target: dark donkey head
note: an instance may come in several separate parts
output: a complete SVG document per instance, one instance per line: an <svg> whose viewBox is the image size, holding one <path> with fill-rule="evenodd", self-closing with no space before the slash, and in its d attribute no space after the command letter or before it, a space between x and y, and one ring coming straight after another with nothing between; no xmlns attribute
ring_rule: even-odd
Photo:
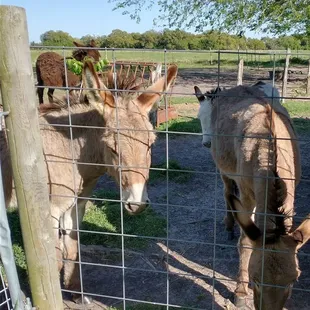
<svg viewBox="0 0 310 310"><path fill-rule="evenodd" d="M100 54L98 50L94 48L97 47L95 41L92 39L88 45L83 45L75 41L73 42L75 46L82 48L80 49L74 50L72 54L72 55L75 59L79 61L83 61L86 56L92 57L95 61L95 62L99 61L100 57ZM92 49L84 49L85 47L89 48L93 48Z"/></svg>

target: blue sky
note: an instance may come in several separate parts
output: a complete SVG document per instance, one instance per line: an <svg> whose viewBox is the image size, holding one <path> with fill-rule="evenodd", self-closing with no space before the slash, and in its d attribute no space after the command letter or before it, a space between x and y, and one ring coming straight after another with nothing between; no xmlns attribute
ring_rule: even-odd
<svg viewBox="0 0 310 310"><path fill-rule="evenodd" d="M152 10L144 11L141 15L141 22L138 24L128 16L123 16L121 11L113 11L114 4L108 3L108 0L89 0L91 1L55 0L51 1L47 0L0 0L0 4L19 6L26 9L29 35L30 41L39 42L41 34L49 30L61 30L70 33L74 38L79 38L86 34L99 35L107 35L114 29L120 29L129 32L143 32L151 29L162 30L153 26L153 19L159 15L157 7ZM260 37L259 35L251 32L246 32L246 36L256 37Z"/></svg>

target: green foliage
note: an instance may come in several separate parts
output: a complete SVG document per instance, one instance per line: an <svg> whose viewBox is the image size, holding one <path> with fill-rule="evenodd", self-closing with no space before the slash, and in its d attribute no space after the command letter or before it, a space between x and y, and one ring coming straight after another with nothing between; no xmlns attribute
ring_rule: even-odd
<svg viewBox="0 0 310 310"><path fill-rule="evenodd" d="M73 46L73 43L74 39L71 35L66 32L60 31L61 30L57 31L50 30L42 34L40 37L42 44L42 45L49 46Z"/></svg>
<svg viewBox="0 0 310 310"><path fill-rule="evenodd" d="M151 30L143 33L130 33L115 28L108 36L101 36L85 35L80 39L85 45L89 44L91 40L95 40L98 46L110 48L126 48L169 49L184 50L188 49L193 50L209 49L234 50L240 49L241 50L261 50L270 49L274 50L291 48L292 50L301 49L306 49L310 48L310 35L308 36L304 33L300 33L288 36L283 36L272 38L266 37L259 39L247 38L243 36L232 35L225 32L215 31L209 31L197 34L190 33L179 29L172 30L166 29L160 32ZM49 31L41 35L42 44L47 45L72 46L73 39L69 34L59 31ZM33 41L31 45L37 45Z"/></svg>
<svg viewBox="0 0 310 310"><path fill-rule="evenodd" d="M105 44L107 47L122 48L131 48L135 47L135 40L132 34L125 31L119 30L120 29L115 29L106 37Z"/></svg>
<svg viewBox="0 0 310 310"><path fill-rule="evenodd" d="M121 233L121 207L120 202L116 202L104 200L93 201L86 212L80 229L100 232ZM140 214L134 216L128 215L126 211L123 212L123 230L125 234L129 234L153 237L166 237L166 220L155 213L151 207ZM92 244L105 245L113 247L121 247L121 236L89 233L80 233L81 243L86 244ZM148 244L148 239L125 237L125 246L131 248L145 248ZM120 198L119 193L101 190L97 190L92 197L96 198L112 200L119 200Z"/></svg>
<svg viewBox="0 0 310 310"><path fill-rule="evenodd" d="M85 45L86 45L90 44L91 40L94 40L96 42L97 46L101 47L105 47L105 43L106 37L105 35L101 36L89 35L85 35L80 38L80 41Z"/></svg>
<svg viewBox="0 0 310 310"><path fill-rule="evenodd" d="M68 70L69 70L76 74L77 75L81 75L82 73L83 66L83 62L77 61L77 60L73 58L74 59L67 59L66 62ZM109 63L110 62L106 59L102 59L95 64L95 68L97 72L102 72L104 69Z"/></svg>
<svg viewBox="0 0 310 310"><path fill-rule="evenodd" d="M290 1L280 0L246 0L242 1L220 0L210 0L206 2L205 0L192 0L194 1L182 0L177 1L171 0L163 0L159 1L151 0L108 0L115 3L115 9L123 10L123 14L129 14L131 18L139 22L141 13L145 8L149 9L155 5L159 6L161 14L158 18L154 20L155 24L164 26L182 28L194 28L198 31L202 31L207 28L218 29L224 29L227 31L238 31L247 29L252 30L259 30L276 34L289 32L293 29L301 32L305 32L310 36L310 9L309 0L294 0Z"/></svg>

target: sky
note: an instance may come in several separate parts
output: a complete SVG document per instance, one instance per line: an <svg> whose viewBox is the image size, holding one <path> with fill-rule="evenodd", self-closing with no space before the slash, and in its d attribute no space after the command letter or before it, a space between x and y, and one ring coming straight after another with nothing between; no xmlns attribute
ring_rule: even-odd
<svg viewBox="0 0 310 310"><path fill-rule="evenodd" d="M141 15L141 20L139 24L126 15L122 15L122 10L112 11L115 4L107 2L109 0L91 0L89 1L67 0L0 0L0 4L5 5L11 5L23 7L26 11L29 36L30 41L40 42L40 35L45 32L51 30L61 30L67 32L76 39L88 34L93 35L107 35L111 33L113 29L120 29L129 32L144 32L153 29L158 31L162 29L153 26L153 19L159 15L158 8L143 11ZM246 32L245 35L249 37L260 38L260 35L252 32ZM190 29L184 29L190 32Z"/></svg>

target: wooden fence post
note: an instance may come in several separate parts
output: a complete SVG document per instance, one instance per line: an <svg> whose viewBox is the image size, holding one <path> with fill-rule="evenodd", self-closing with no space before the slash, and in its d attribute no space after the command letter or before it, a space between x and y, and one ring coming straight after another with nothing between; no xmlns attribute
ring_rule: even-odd
<svg viewBox="0 0 310 310"><path fill-rule="evenodd" d="M32 66L30 52L25 9L18 7L0 5L0 53L1 57L0 66L0 76L3 107L10 114L5 118L11 158L21 226L28 269L30 285L34 306L40 309L54 310L63 309L62 299L59 276L57 265L54 235L52 228L47 181L47 173L42 150L42 139L40 133Z"/></svg>
<svg viewBox="0 0 310 310"><path fill-rule="evenodd" d="M237 85L242 85L243 73L244 64L244 60L245 59L241 58L238 65L237 83Z"/></svg>
<svg viewBox="0 0 310 310"><path fill-rule="evenodd" d="M282 97L285 97L287 94L287 84L288 76L289 60L291 52L292 51L288 48L287 50L285 63L283 75L282 90ZM285 98L282 98L282 103L286 102L285 101Z"/></svg>
<svg viewBox="0 0 310 310"><path fill-rule="evenodd" d="M308 68L307 79L306 90L306 94L309 95L310 93L310 58L308 61Z"/></svg>

